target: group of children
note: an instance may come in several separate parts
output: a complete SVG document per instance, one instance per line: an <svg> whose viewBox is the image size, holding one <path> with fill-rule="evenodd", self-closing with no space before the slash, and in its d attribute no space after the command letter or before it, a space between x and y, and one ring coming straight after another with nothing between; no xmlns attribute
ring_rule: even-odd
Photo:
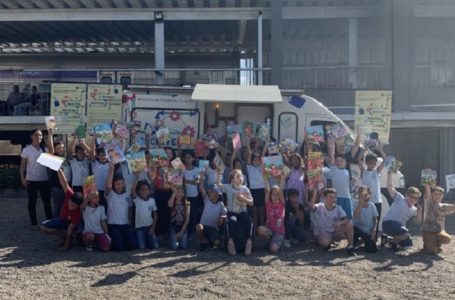
<svg viewBox="0 0 455 300"><path fill-rule="evenodd" d="M384 166L385 154L381 147L375 151L364 151L358 142L347 154L330 139L327 143L328 153L324 170L324 189L308 189L305 165L307 151L280 153L289 170L274 177L265 175L263 158L267 153L267 142L261 147L260 142L248 139L246 146L230 155L224 153L226 170L222 170L214 162L217 152L214 148L205 154L210 163L205 170L197 169L193 150L186 150L177 154L170 148L165 149L168 154L166 167L171 167L171 161L179 155L185 164L183 185L168 188L164 184L163 165L156 165L147 157L147 169L131 174L123 163L116 164L109 162L103 149L92 143L89 147L83 140L74 139L66 161L58 172L50 171L47 181L51 188L54 215L40 225L44 233L63 234L62 249L68 249L75 237L80 235L87 249L113 250L156 249L166 238L171 249L187 249L193 236L199 240L199 250L225 247L231 256L239 252L251 255L255 239L266 240L268 251L275 253L294 244L313 240L324 249L329 249L342 240L348 240L347 253L353 256L362 244L367 252L377 252L379 221L381 217L381 202L380 175ZM441 245L451 240L444 228L445 216L455 212L455 205L441 203L445 193L442 188L425 186L424 202L420 203L421 194L418 188L409 187L404 196L393 187L391 171L387 179L388 192L393 201L389 211L383 217L381 243L394 249L412 246L412 240L406 225L410 219L423 226L424 249L429 253L441 252ZM37 153L46 152L65 157L65 145L61 142L54 142L52 130L48 134L47 149L41 146L42 132L34 130L32 146ZM28 176L44 168L36 163L37 155L22 154L21 177L23 184L29 188ZM352 199L350 163L359 164L362 183L357 190L358 199ZM95 175L93 187L82 188L89 174ZM311 145L306 145L305 149L311 149Z"/></svg>

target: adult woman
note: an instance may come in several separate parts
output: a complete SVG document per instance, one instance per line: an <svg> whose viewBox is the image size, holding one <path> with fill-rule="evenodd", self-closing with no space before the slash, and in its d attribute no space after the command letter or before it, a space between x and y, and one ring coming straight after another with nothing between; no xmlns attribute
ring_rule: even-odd
<svg viewBox="0 0 455 300"><path fill-rule="evenodd" d="M37 159L41 154L46 152L43 146L41 145L43 137L42 132L36 128L31 134L31 144L24 148L21 155L20 174L22 185L27 188L28 196L28 209L32 227L38 229L37 223L36 208L37 197L39 191L43 202L46 218L47 219L52 219L52 212L50 200L50 188L48 180L47 168L37 163Z"/></svg>

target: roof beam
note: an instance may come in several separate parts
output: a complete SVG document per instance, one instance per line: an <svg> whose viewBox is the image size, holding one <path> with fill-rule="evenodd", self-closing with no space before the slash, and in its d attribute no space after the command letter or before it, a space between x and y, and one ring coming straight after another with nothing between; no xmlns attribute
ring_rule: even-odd
<svg viewBox="0 0 455 300"><path fill-rule="evenodd" d="M317 19L340 18L360 18L379 17L382 13L382 9L379 7L345 7L341 6L323 7L318 7L283 7L283 19Z"/></svg>
<svg viewBox="0 0 455 300"><path fill-rule="evenodd" d="M34 6L32 2L28 0L14 0L18 3L23 7L27 9L34 9Z"/></svg>

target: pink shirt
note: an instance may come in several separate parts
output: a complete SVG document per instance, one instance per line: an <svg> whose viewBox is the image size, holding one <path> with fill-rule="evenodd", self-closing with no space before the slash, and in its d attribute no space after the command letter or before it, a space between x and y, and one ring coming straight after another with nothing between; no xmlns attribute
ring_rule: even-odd
<svg viewBox="0 0 455 300"><path fill-rule="evenodd" d="M273 201L268 201L266 204L266 227L267 227L275 233L281 234L285 234L285 226L284 222L285 212L285 204L281 202L275 203L271 202Z"/></svg>

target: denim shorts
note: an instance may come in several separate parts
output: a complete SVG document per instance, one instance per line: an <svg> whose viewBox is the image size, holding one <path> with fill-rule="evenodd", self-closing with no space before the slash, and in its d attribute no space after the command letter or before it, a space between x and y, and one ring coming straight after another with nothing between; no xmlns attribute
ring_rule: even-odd
<svg viewBox="0 0 455 300"><path fill-rule="evenodd" d="M43 222L42 225L43 226L47 228L54 229L67 229L70 223L66 220L61 219L60 217L55 217L57 218L50 219Z"/></svg>
<svg viewBox="0 0 455 300"><path fill-rule="evenodd" d="M397 221L387 220L389 221L383 221L382 227L385 234L391 236L399 236L408 233L408 229L399 222Z"/></svg>

